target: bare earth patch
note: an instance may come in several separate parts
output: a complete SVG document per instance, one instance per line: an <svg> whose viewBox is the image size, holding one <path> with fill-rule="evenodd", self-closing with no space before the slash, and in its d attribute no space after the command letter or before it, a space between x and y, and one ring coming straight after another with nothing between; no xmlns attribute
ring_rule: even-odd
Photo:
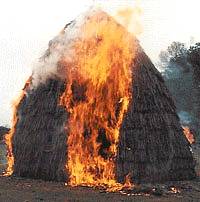
<svg viewBox="0 0 200 202"><path fill-rule="evenodd" d="M41 180L37 180L27 179L15 177L6 177L0 176L0 202L39 202L43 201L48 202L102 202L132 202L130 201L138 202L142 201L143 202L186 202L196 202L200 201L200 177L192 181L171 182L163 184L158 184L154 185L150 184L146 184L141 186L137 186L134 190L124 190L123 192L113 193L108 193L104 190L100 189L84 187L73 187L67 186L63 183L53 182L46 182ZM195 145L193 149L194 153L194 157L197 164L196 168L198 173L200 169L200 146ZM5 148L1 147L1 161L5 163ZM0 173L5 168L5 164L1 164L0 169Z"/></svg>
<svg viewBox="0 0 200 202"><path fill-rule="evenodd" d="M5 202L35 202L40 201L57 202L101 202L106 201L113 202L120 201L126 202L133 201L137 202L141 201L156 202L158 201L163 202L173 202L182 201L180 202L200 201L200 180L180 182L171 183L167 185L156 185L158 191L150 195L145 196L144 192L141 196L131 195L135 192L125 190L126 194L118 193L108 193L102 190L89 188L85 187L75 187L65 186L64 183L49 182L45 182L40 180L34 180L12 177L0 177L0 201ZM162 186L172 187L176 187L181 192L175 194L167 189L162 189Z"/></svg>

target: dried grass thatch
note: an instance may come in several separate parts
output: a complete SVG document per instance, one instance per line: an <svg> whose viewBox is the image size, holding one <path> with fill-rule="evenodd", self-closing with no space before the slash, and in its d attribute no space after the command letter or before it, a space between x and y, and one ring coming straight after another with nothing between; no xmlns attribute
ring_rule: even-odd
<svg viewBox="0 0 200 202"><path fill-rule="evenodd" d="M126 174L131 173L133 181L135 180L141 182L152 182L174 180L183 180L195 178L194 163L192 155L189 147L189 143L185 137L177 115L175 106L172 98L164 83L164 81L161 75L141 48L139 48L134 66L133 77L133 99L125 118L121 130L121 135L117 163L117 173L119 181L123 180Z"/></svg>
<svg viewBox="0 0 200 202"><path fill-rule="evenodd" d="M168 91L160 74L142 49L138 43L138 51L133 66L132 76L133 84L132 86L133 98L120 130L120 139L116 161L116 175L119 182L123 181L126 175L130 174L133 181L142 182L154 182L172 180L178 180L191 179L195 177L194 164L192 154L190 151L189 144L184 135L178 118L173 100ZM68 175L65 166L67 162L67 132L64 125L67 123L68 115L64 107L60 106L58 100L65 88L64 82L55 78L47 80L46 84L41 84L34 90L27 90L28 95L23 98L17 110L18 120L13 138L13 152L15 161L14 168L14 175L48 180L67 181Z"/></svg>

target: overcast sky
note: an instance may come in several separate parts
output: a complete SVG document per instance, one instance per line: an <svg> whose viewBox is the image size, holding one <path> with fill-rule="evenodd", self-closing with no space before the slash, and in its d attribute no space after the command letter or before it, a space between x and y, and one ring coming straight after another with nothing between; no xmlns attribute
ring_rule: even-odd
<svg viewBox="0 0 200 202"><path fill-rule="evenodd" d="M93 0L72 0L74 1L60 0L0 0L0 125L9 124L11 119L11 102L13 98L17 96L20 90L31 73L34 61L41 56L47 47L48 41L54 37L64 26L67 23L81 13L88 9L94 2ZM139 36L142 46L155 63L161 49L165 49L171 42L177 40L188 43L192 37L197 41L200 41L200 28L199 24L200 14L199 10L200 4L200 0L141 0L140 4L143 11L141 21L143 28L143 33ZM97 2L102 2L112 11L117 7L121 6L122 2L134 3L134 1L116 0L100 0Z"/></svg>

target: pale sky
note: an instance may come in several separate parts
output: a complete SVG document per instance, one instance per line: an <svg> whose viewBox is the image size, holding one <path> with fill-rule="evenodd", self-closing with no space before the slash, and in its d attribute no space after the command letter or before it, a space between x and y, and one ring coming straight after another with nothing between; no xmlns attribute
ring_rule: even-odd
<svg viewBox="0 0 200 202"><path fill-rule="evenodd" d="M11 101L18 95L20 90L31 73L34 62L47 49L48 41L58 34L65 24L72 20L82 12L86 11L94 2L93 0L74 0L72 1L62 0L0 0L0 125L10 124L11 116ZM141 19L141 23L143 27L143 32L139 38L144 49L154 62L156 62L160 50L165 49L173 41L177 40L182 42L189 43L192 36L196 41L200 41L200 28L199 24L200 14L199 10L200 4L200 0L141 0L140 5L143 12ZM104 5L112 11L126 2L130 4L135 1L115 0L98 0Z"/></svg>

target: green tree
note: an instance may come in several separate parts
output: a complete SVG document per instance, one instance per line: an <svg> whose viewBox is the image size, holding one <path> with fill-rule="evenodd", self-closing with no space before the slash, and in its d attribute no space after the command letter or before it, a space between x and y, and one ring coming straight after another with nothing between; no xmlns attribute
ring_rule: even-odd
<svg viewBox="0 0 200 202"><path fill-rule="evenodd" d="M191 64L193 69L193 73L194 87L194 94L195 100L196 100L194 109L196 114L196 118L197 117L199 121L200 119L200 43L196 43L193 47L192 45L188 51L188 60ZM199 123L198 127L200 128L200 120Z"/></svg>
<svg viewBox="0 0 200 202"><path fill-rule="evenodd" d="M200 43L196 43L193 47L192 45L188 51L188 57L187 55L188 60L191 64L193 68L194 74L194 79L199 85L200 83Z"/></svg>
<svg viewBox="0 0 200 202"><path fill-rule="evenodd" d="M187 60L187 53L188 51L184 43L178 42L171 42L173 43L169 46L168 47L166 51L161 51L159 57L162 68L163 69L165 70L165 73L167 73L173 70L173 69L177 69L181 71L182 72L189 72L190 70L190 66Z"/></svg>
<svg viewBox="0 0 200 202"><path fill-rule="evenodd" d="M194 118L194 122L193 122L195 129L199 135L200 139L200 43L193 44L188 50L183 43L177 42L173 42L165 51L161 51L160 56L159 54L161 66L164 71L164 76L166 80L170 80L170 89L174 96L177 101L177 105L179 106L179 110L186 110L188 107L189 113L191 113ZM173 91L178 86L177 90L180 92ZM182 84L179 86L180 82ZM190 108L192 104L192 108Z"/></svg>

